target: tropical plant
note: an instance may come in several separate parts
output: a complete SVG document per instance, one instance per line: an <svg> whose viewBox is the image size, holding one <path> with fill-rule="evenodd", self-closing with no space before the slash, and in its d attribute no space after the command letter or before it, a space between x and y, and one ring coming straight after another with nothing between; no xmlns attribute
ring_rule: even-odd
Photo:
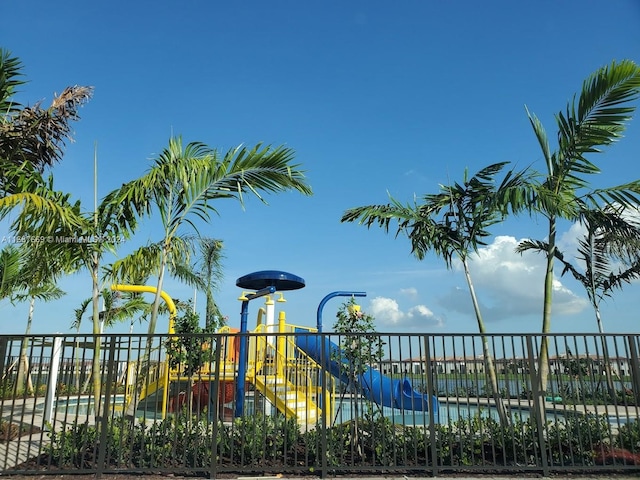
<svg viewBox="0 0 640 480"><path fill-rule="evenodd" d="M150 304L137 294L115 292L105 288L101 290L100 297L103 302L103 307L99 314L100 323L103 328L109 328L123 321L128 320L134 321L137 315L145 314L149 311ZM81 302L80 308L75 309L74 320L71 325L76 331L80 330L81 323L87 307L92 303L93 298L87 298Z"/></svg>
<svg viewBox="0 0 640 480"><path fill-rule="evenodd" d="M579 239L576 256L570 256L556 247L554 258L563 264L562 276L569 272L583 286L594 311L598 332L604 335L604 329L601 316L600 305L604 299L611 296L613 290L618 289L640 277L640 225L634 215L617 206L607 205L603 209L582 211L577 222L584 228L584 235ZM601 337L609 395L615 395L615 390L606 337ZM518 245L516 251L521 252L528 250L543 252L548 251L548 243L544 241L526 240Z"/></svg>
<svg viewBox="0 0 640 480"><path fill-rule="evenodd" d="M530 207L548 219L548 228L545 253L546 261L542 323L542 334L550 333L554 274L554 263L557 248L556 233L558 220L563 219L574 221L578 219L582 212L600 209L604 205L619 204L622 208L639 204L637 195L640 191L640 181L635 181L607 188L592 189L587 177L599 173L601 169L586 156L597 153L620 138L635 109L633 103L640 93L640 67L630 60L623 60L598 69L583 82L581 94L568 102L565 112L561 111L555 116L558 129L556 150L552 152L544 127L538 118L527 109L529 119L541 149L546 166L546 174L542 174L542 181L538 183ZM546 392L549 370L547 336L542 337L539 358L539 368L542 392Z"/></svg>
<svg viewBox="0 0 640 480"><path fill-rule="evenodd" d="M14 244L10 244L0 251L0 300L11 297L16 291L19 283L21 270L25 261L25 251L17 248Z"/></svg>
<svg viewBox="0 0 640 480"><path fill-rule="evenodd" d="M29 338L31 331L36 300L47 302L53 300L61 298L66 293L56 286L51 279L50 279L41 284L28 282L25 286L25 293L14 295L14 301L19 302L29 300L29 306L25 332L21 345L20 359L16 384L19 392L24 386L24 379L28 372L29 368L27 352L28 352ZM27 392L33 393L33 387L28 381Z"/></svg>
<svg viewBox="0 0 640 480"><path fill-rule="evenodd" d="M187 224L197 231L196 220L209 222L211 213L217 213L212 200L236 199L243 203L245 193L252 193L264 202L260 192L281 192L289 190L296 190L304 194L311 194L311 189L304 181L304 173L291 163L293 150L283 147L273 148L259 144L252 148L238 147L230 150L221 158L218 152L201 143L190 143L184 147L180 137L170 139L169 145L157 158L148 172L138 179L127 183L107 197L110 208L124 209L129 216L151 215L155 208L160 216L164 233L161 248L157 288L149 323L149 335L155 332L164 279L173 244L180 235L183 227Z"/></svg>
<svg viewBox="0 0 640 480"><path fill-rule="evenodd" d="M188 418L190 419L193 413L193 405L194 377L205 364L212 361L214 349L211 348L211 339L200 335L205 334L215 333L211 326L201 327L199 323L199 315L194 311L192 303L188 302L181 315L176 316L174 327L175 336L173 335L165 342L170 369L179 370L180 375L186 375L188 380L186 393ZM200 409L209 405L199 405Z"/></svg>
<svg viewBox="0 0 640 480"><path fill-rule="evenodd" d="M71 139L71 122L79 119L79 108L89 100L92 94L92 88L81 86L68 87L60 94L55 96L49 108L43 109L39 103L31 107L22 105L14 99L18 87L23 84L22 63L7 50L0 47L0 219L5 217L8 212L18 206L29 207L39 213L41 218L47 212L45 225L51 225L50 230L40 232L48 236L59 223L74 225L80 223L75 212L67 210L56 202L56 198L46 194L50 185L41 176L45 168L51 166L62 159L64 146Z"/></svg>
<svg viewBox="0 0 640 480"><path fill-rule="evenodd" d="M215 301L213 293L222 279L222 267L221 263L223 243L221 240L205 237L200 237L198 242L199 244L199 254L194 268L204 283L204 288L206 301L205 312L205 325L213 331L224 325L224 318Z"/></svg>
<svg viewBox="0 0 640 480"><path fill-rule="evenodd" d="M350 394L355 394L355 400L351 406L354 413L352 420L352 446L358 450L359 454L363 454L360 443L359 436L361 418L358 399L363 390L360 380L371 365L380 363L384 355L384 343L375 330L375 318L361 310L353 297L342 304L336 315L336 321L333 327L335 333L341 334L339 348L332 352L333 361L340 365L342 377L347 379L347 388Z"/></svg>
<svg viewBox="0 0 640 480"><path fill-rule="evenodd" d="M163 242L159 241L140 247L124 257L117 260L105 268L105 277L114 282L136 285L145 285L152 276L157 278L160 273L160 267L162 263ZM206 283L196 270L191 258L195 255L195 237L187 235L174 237L171 247L167 252L167 260L166 267L168 275L195 289L205 289ZM146 309L144 317L148 319L153 309L153 302Z"/></svg>
<svg viewBox="0 0 640 480"><path fill-rule="evenodd" d="M45 110L38 103L31 107L22 105L13 99L19 86L25 83L22 79L22 63L7 50L0 48L0 164L3 169L9 164L20 166L27 163L40 172L62 159L64 145L70 139L71 129L70 122L79 119L79 108L91 98L93 89L86 86L67 87L59 95L55 96L50 106ZM3 175L0 182L6 190L11 183L6 181Z"/></svg>
<svg viewBox="0 0 640 480"><path fill-rule="evenodd" d="M563 264L562 276L568 272L584 287L594 312L599 333L605 333L600 311L600 304L606 298L611 296L612 292L640 277L640 225L633 215L629 216L622 210L614 206L608 205L602 209L580 212L578 222L584 229L584 235L579 239L576 257L568 255L556 246L554 258ZM534 250L540 252L547 252L549 246L547 241L525 240L518 245L517 251Z"/></svg>
<svg viewBox="0 0 640 480"><path fill-rule="evenodd" d="M13 240L23 240L7 247L4 258L14 258L12 277L4 279L2 289L13 304L28 301L29 305L25 334L22 340L16 385L17 391L23 391L25 376L28 371L28 361L27 352L36 300L48 301L60 298L64 293L55 283L60 276L67 273L59 261L59 257L52 256L50 251L51 243L43 241L31 241L32 237L26 235L22 237L14 237ZM32 389L29 384L27 390L31 393Z"/></svg>
<svg viewBox="0 0 640 480"><path fill-rule="evenodd" d="M458 259L462 265L469 290L479 330L482 335L484 356L494 399L503 425L510 422L500 396L495 368L483 319L470 273L469 256L486 243L485 239L490 236L489 227L501 221L511 211L516 212L526 207L529 189L529 174L525 171L520 172L508 171L500 183L496 184L496 177L508 163L503 162L487 166L470 178L465 170L463 182L450 185L440 185L440 193L423 195L424 204L404 205L390 196L390 204L358 207L347 210L342 217L341 222L358 221L369 228L376 224L388 231L391 220L398 220L397 235L404 232L411 241L412 253L421 261L430 249L443 258L448 268L453 268L454 259Z"/></svg>

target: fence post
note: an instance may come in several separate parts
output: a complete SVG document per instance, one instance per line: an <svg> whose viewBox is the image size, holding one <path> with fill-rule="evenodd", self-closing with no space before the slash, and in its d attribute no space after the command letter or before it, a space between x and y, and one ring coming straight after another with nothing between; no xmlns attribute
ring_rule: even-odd
<svg viewBox="0 0 640 480"><path fill-rule="evenodd" d="M53 407L56 397L56 391L58 374L62 350L62 338L58 336L53 338L53 344L50 364L49 367L49 372L47 389L45 398L44 417L45 422L51 424L53 420Z"/></svg>
<svg viewBox="0 0 640 480"><path fill-rule="evenodd" d="M209 478L213 479L217 478L218 454L218 444L217 439L219 430L220 414L220 404L219 400L220 390L220 381L222 336L212 337L212 347L215 340L215 351L214 355L215 369L213 389L210 388L211 395L210 402L213 411L213 415L211 419L213 422L211 446L211 460ZM231 337L227 336L226 342L229 342Z"/></svg>
<svg viewBox="0 0 640 480"><path fill-rule="evenodd" d="M7 345L8 341L6 337L0 337L0 380L4 379L5 373L5 365L6 361ZM0 385L4 384L3 381ZM8 379L8 374L7 377Z"/></svg>
<svg viewBox="0 0 640 480"><path fill-rule="evenodd" d="M110 410L110 400L114 378L114 370L116 343L116 336L112 334L109 349L109 353L107 363L104 369L106 373L104 397L104 401L102 404L99 399L98 404L102 405L102 418L98 417L98 412L96 412L96 424L100 424L100 439L98 455L96 478L100 478L105 467L107 445L107 432L109 424Z"/></svg>
<svg viewBox="0 0 640 480"><path fill-rule="evenodd" d="M328 456L327 447L327 429L330 428L330 418L328 414L328 409L329 401L327 391L327 386L326 382L327 378L327 368L331 359L325 357L328 353L324 347L327 342L325 336L326 334L319 332L315 337L321 346L320 350L321 372L321 392L323 405L322 412L321 433L320 437L321 447L319 448L321 461L320 478L328 478L328 464L327 460Z"/></svg>
<svg viewBox="0 0 640 480"><path fill-rule="evenodd" d="M632 377L632 388L636 401L636 402L640 402L640 360L638 355L638 351L636 341L637 336L630 335L627 337L629 345L631 375Z"/></svg>
<svg viewBox="0 0 640 480"><path fill-rule="evenodd" d="M529 368L530 382L532 393L532 409L534 416L540 449L540 453L541 465L544 477L549 477L549 467L547 453L546 442L544 436L544 400L540 382L540 376L536 367L535 350L533 346L533 340L531 335L527 335L526 339L528 362Z"/></svg>
<svg viewBox="0 0 640 480"><path fill-rule="evenodd" d="M426 392L429 397L429 426L430 448L432 463L432 471L431 475L435 478L438 474L438 467L436 429L436 419L434 409L434 399L437 393L434 387L433 376L433 365L431 359L431 354L428 336L424 335L424 347L426 367ZM437 420L439 424L439 418Z"/></svg>

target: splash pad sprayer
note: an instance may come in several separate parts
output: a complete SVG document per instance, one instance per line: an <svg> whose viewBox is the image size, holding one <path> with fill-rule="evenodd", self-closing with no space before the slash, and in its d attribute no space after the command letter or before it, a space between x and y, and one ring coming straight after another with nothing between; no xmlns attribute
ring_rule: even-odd
<svg viewBox="0 0 640 480"><path fill-rule="evenodd" d="M243 416L244 410L245 382L248 358L247 359L248 313L248 304L251 300L280 291L294 290L303 288L306 285L304 279L293 274L281 271L269 270L256 272L246 275L237 279L236 286L243 289L256 290L252 293L243 293L239 298L242 303L241 310L239 360L236 383L236 402L234 416L239 417Z"/></svg>

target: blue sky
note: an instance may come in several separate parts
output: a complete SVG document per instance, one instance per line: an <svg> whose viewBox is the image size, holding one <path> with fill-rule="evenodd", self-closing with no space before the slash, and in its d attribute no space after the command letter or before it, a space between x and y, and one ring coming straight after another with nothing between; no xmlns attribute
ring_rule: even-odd
<svg viewBox="0 0 640 480"><path fill-rule="evenodd" d="M250 199L244 209L232 201L216 204L220 214L199 227L201 234L225 240L224 278L216 297L231 326L239 325L238 277L259 270L283 270L305 278L306 288L286 294L287 321L300 325L315 325L317 305L324 296L336 290L366 291L363 308L375 316L380 332L477 332L462 271L449 271L434 254L420 262L412 257L408 240L338 220L348 207L387 202L387 191L402 201L437 190L439 184L461 179L465 167L472 172L500 160L544 170L541 154L525 113L525 105L542 119L552 139L556 130L553 115L561 110L591 72L615 59L640 60L640 4L635 0L618 0L604 7L600 0L516 2L506 1L269 1L221 2L4 0L0 5L0 44L22 60L28 82L18 98L24 103L50 102L53 94L72 84L95 86L94 98L84 107L63 161L52 169L57 188L71 192L92 210L94 144L98 144L100 196L144 173L172 133L225 151L239 144L285 144L293 149L315 193L310 198L291 193L268 197L268 207ZM470 266L490 332L539 332L541 327L543 257L512 253L520 238L545 238L545 224L542 218L520 217L494 227L495 236ZM603 170L592 183L603 187L639 178L640 119L635 118L621 142L594 159ZM78 273L60 282L67 295L60 301L36 305L33 332L67 332L76 306L92 292L88 273ZM596 324L581 287L567 277L558 278L552 328L553 332L595 332ZM638 332L637 283L616 294L603 306L603 321L607 332ZM28 306L0 302L0 333L23 332ZM147 218L131 243L122 246L121 254L160 237L159 218ZM329 330L342 299L331 300L324 309L325 330ZM190 289L170 281L165 290L173 297L185 299L193 295ZM575 228L563 223L560 233L566 249L575 241Z"/></svg>

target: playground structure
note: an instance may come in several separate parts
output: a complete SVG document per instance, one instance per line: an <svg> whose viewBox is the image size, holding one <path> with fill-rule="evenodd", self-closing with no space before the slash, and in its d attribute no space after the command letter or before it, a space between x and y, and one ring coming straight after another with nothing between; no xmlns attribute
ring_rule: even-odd
<svg viewBox="0 0 640 480"><path fill-rule="evenodd" d="M278 271L260 271L239 278L235 284L244 290L239 299L242 303L240 329L224 327L216 333L216 345L210 346L216 353L214 361L203 366L196 374L189 377L179 369L170 369L168 356L161 362L149 366L145 381L137 382L138 394L134 391L136 387L135 372L139 366L130 365L131 376L126 396L126 414L133 415L138 406L151 401L161 405L161 418L186 406L190 400L193 409L217 413L218 418L228 420L246 415L246 400L252 396L256 408L257 397L261 399L266 412L277 410L289 418L295 418L300 425L314 426L323 418L328 422L333 411L336 381L348 383L345 366L347 362L338 346L322 335L322 310L327 300L336 296L366 296L364 292L334 292L326 296L318 307L316 328L298 326L287 323L285 311L280 311L275 322L275 303L285 302L284 292L305 287L304 279L289 273ZM438 422L438 401L436 397L415 391L407 378L396 379L385 376L373 368L367 368L358 378L362 397L384 407L433 413L432 418ZM259 307L255 329L248 330L249 302L262 297L266 299L264 307ZM155 292L154 287L114 285L113 290L144 292ZM169 335L174 334L173 323L176 312L170 297L161 291L170 312Z"/></svg>

